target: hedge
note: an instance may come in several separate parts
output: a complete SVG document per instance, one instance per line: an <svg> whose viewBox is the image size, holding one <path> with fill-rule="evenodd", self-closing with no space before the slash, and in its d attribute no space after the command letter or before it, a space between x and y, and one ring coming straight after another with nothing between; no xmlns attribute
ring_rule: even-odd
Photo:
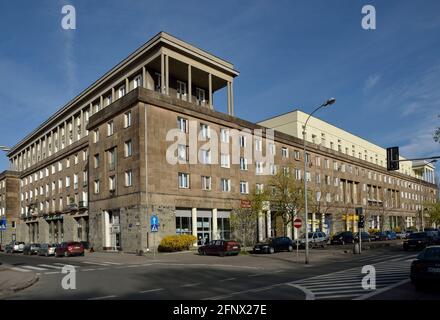
<svg viewBox="0 0 440 320"><path fill-rule="evenodd" d="M172 236L167 236L162 239L158 247L158 251L161 252L174 252L178 251L189 250L190 246L198 239L194 236L192 235L170 235Z"/></svg>

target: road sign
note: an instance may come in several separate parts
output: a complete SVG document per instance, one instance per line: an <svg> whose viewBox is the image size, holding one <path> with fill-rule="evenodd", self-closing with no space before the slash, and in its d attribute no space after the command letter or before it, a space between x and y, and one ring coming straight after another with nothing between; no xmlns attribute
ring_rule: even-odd
<svg viewBox="0 0 440 320"><path fill-rule="evenodd" d="M152 215L150 220L151 232L158 232L159 226L159 220L157 216L158 215Z"/></svg>
<svg viewBox="0 0 440 320"><path fill-rule="evenodd" d="M0 222L0 230L4 231L5 229L6 231L7 221L5 219L1 219Z"/></svg>
<svg viewBox="0 0 440 320"><path fill-rule="evenodd" d="M251 208L251 201L249 200L241 200L241 208Z"/></svg>
<svg viewBox="0 0 440 320"><path fill-rule="evenodd" d="M294 227L297 228L301 228L302 224L302 220L300 218L296 218L293 223Z"/></svg>

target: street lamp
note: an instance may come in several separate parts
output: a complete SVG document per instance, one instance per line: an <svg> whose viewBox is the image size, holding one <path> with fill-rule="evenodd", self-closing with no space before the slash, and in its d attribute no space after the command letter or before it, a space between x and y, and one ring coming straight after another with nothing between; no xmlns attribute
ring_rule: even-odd
<svg viewBox="0 0 440 320"><path fill-rule="evenodd" d="M9 152L11 149L8 147L4 146L0 146L0 150L2 151Z"/></svg>
<svg viewBox="0 0 440 320"><path fill-rule="evenodd" d="M308 229L308 214L307 185L307 181L306 172L307 168L306 145L306 127L309 120L312 115L320 109L324 107L330 106L336 102L336 98L330 98L324 103L317 107L308 117L304 125L303 130L303 141L304 173L304 184L305 218L305 264L309 264L309 252Z"/></svg>
<svg viewBox="0 0 440 320"><path fill-rule="evenodd" d="M423 172L422 175L422 179L418 179L420 180L419 183L420 192L419 197L421 215L422 231L423 233L424 231L424 209L422 201L422 186ZM427 163L428 164L434 163L438 161L435 159Z"/></svg>

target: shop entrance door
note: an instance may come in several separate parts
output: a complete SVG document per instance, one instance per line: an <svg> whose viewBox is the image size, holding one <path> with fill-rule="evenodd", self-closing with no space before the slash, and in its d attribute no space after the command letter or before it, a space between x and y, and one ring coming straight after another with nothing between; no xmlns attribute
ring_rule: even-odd
<svg viewBox="0 0 440 320"><path fill-rule="evenodd" d="M198 217L197 220L197 241L198 245L203 245L207 243L211 240L211 218L207 217Z"/></svg>

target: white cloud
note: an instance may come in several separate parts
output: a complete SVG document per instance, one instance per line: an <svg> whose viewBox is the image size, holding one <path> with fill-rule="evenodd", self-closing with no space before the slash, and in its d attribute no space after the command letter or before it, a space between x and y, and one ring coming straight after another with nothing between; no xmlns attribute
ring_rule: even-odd
<svg viewBox="0 0 440 320"><path fill-rule="evenodd" d="M379 81L380 81L381 77L381 75L379 74L375 74L370 76L365 80L364 87L364 92L369 90L375 86L376 86Z"/></svg>

